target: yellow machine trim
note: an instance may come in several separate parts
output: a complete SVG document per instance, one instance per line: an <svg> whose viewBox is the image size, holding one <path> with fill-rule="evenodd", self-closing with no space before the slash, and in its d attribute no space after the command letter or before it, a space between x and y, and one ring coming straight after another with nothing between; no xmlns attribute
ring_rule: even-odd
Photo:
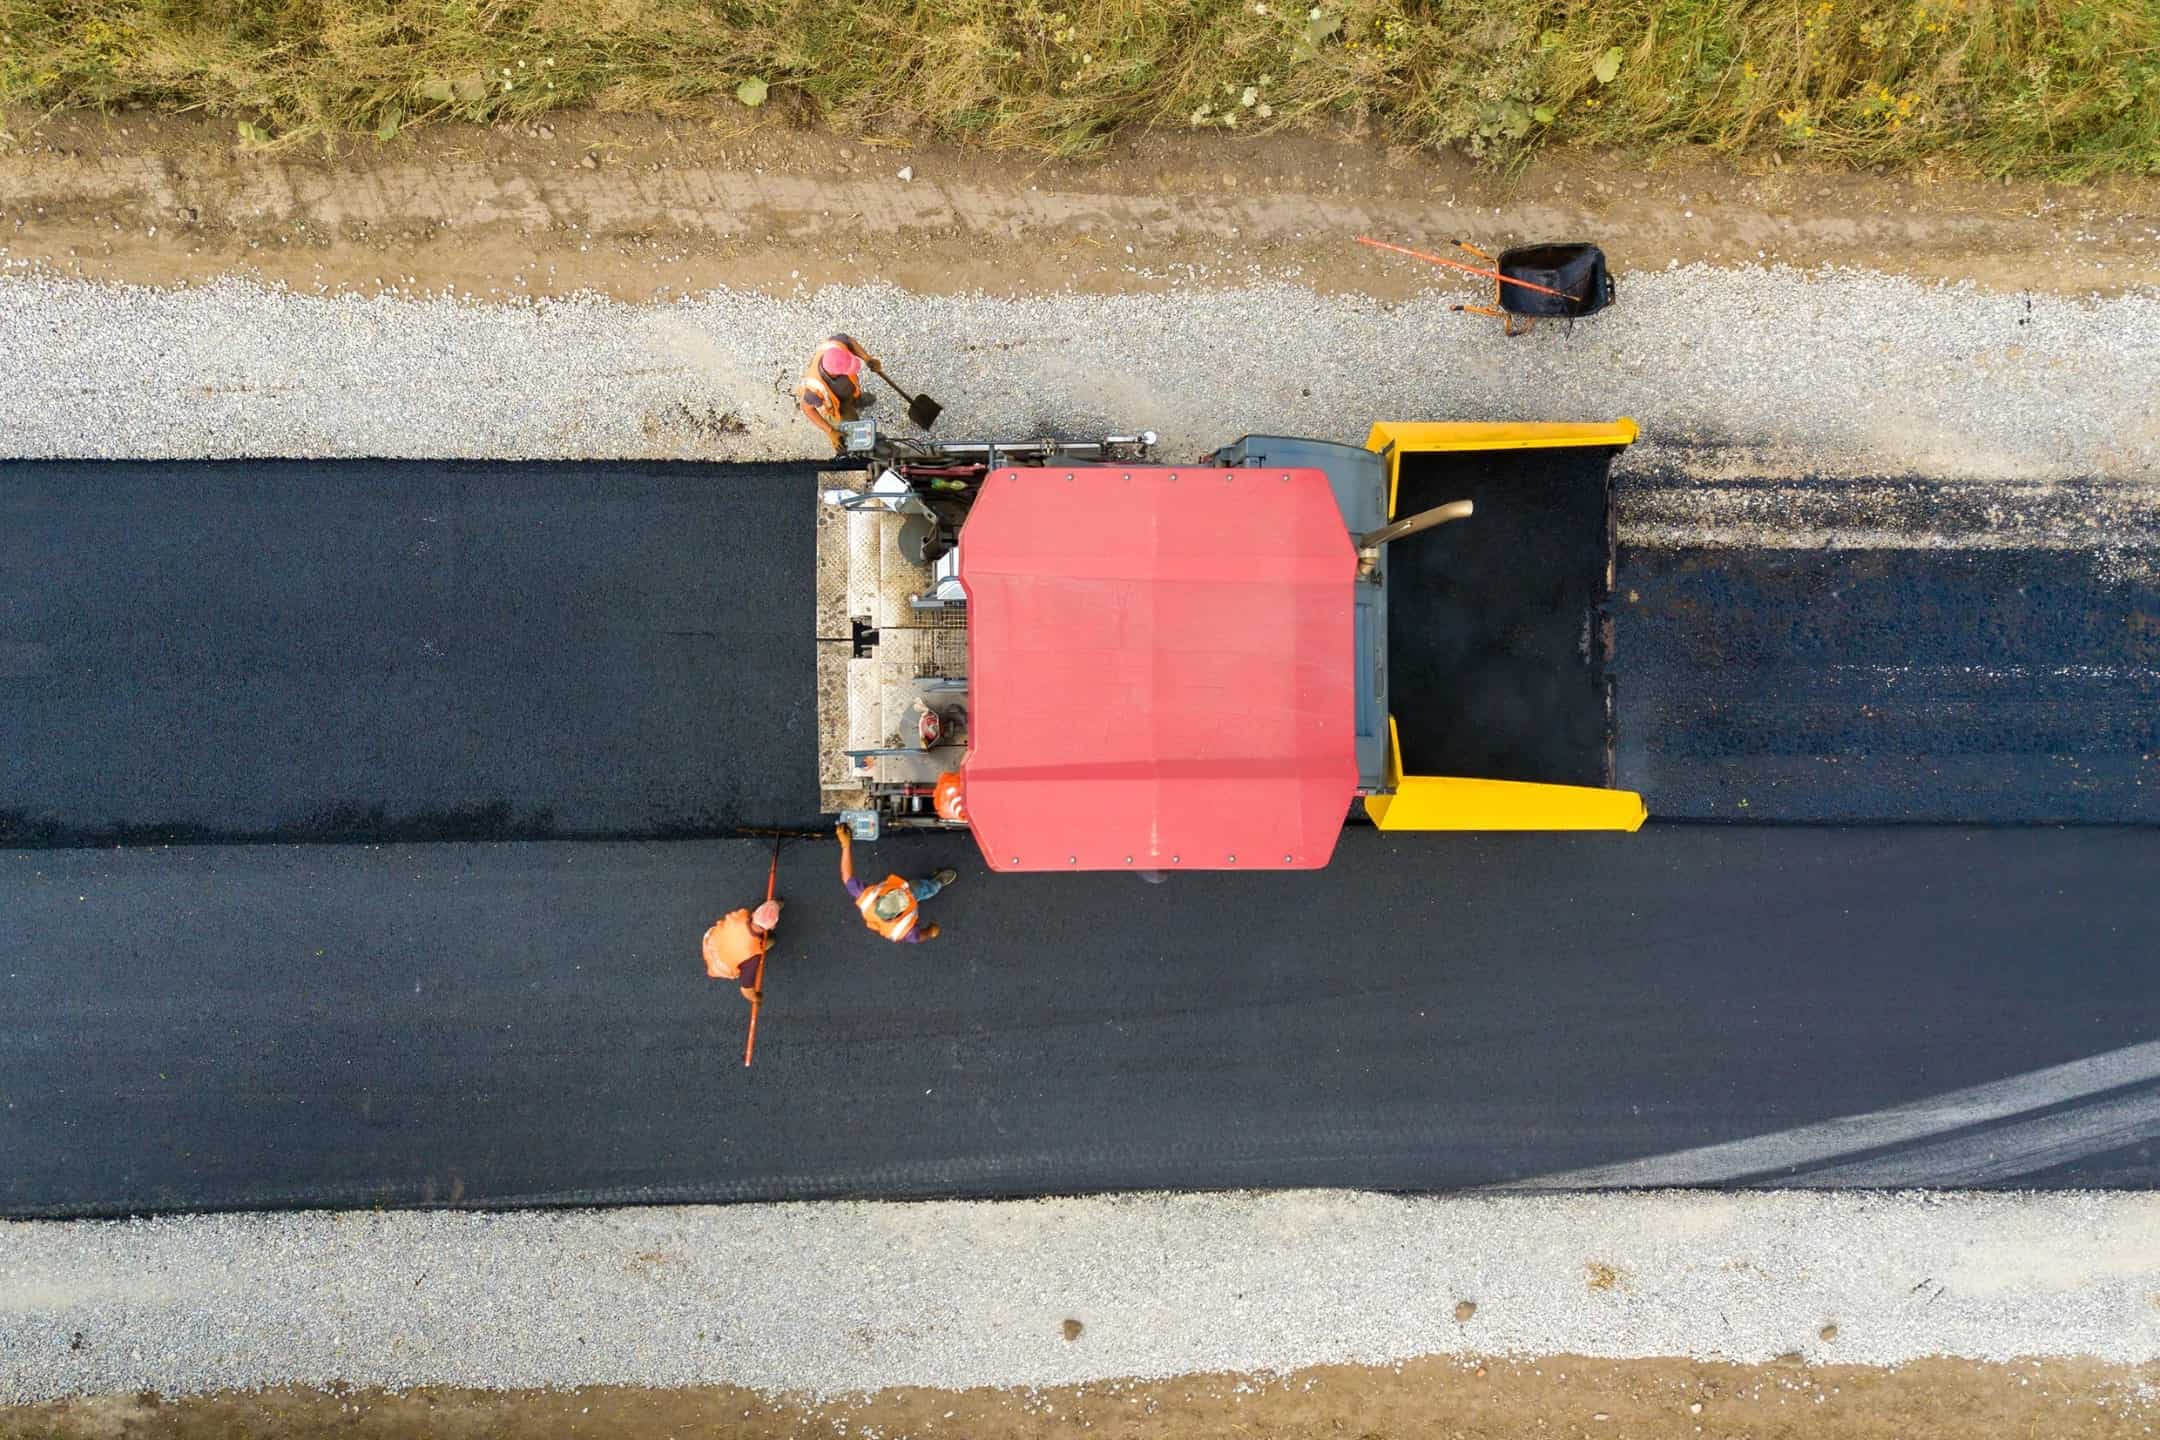
<svg viewBox="0 0 2160 1440"><path fill-rule="evenodd" d="M1364 448L1386 453L1388 480L1388 517L1394 519L1400 460L1405 453L1589 446L1623 446L1633 443L1640 431L1635 421L1624 417L1610 422L1376 422L1371 428Z"/></svg>
<svg viewBox="0 0 2160 1440"><path fill-rule="evenodd" d="M1389 716L1391 794L1366 796L1363 803L1373 824L1382 831L1541 831L1584 830L1637 831L1647 818L1647 809L1639 793L1607 788L1477 779L1403 775L1395 721Z"/></svg>
<svg viewBox="0 0 2160 1440"><path fill-rule="evenodd" d="M1594 787L1443 777L1405 777L1392 795L1370 795L1364 801L1368 817L1382 831L1547 831L1580 830L1638 831L1648 816L1639 793Z"/></svg>

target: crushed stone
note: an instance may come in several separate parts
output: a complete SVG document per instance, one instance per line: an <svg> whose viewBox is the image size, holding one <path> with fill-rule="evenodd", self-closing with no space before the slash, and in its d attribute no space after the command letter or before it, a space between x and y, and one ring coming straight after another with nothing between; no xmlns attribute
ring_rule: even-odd
<svg viewBox="0 0 2160 1440"><path fill-rule="evenodd" d="M1285 282L1154 295L1065 294L1021 299L921 296L888 286L826 287L786 299L725 291L645 306L592 297L504 304L443 295L306 295L234 279L173 290L90 284L0 261L0 352L10 356L10 403L0 414L0 453L20 457L366 456L764 460L814 456L818 439L795 413L788 391L815 339L841 328L863 337L903 382L946 402L940 434L1003 438L1154 428L1173 459L1257 430L1361 441L1372 419L1581 419L1631 415L1659 445L1772 447L1883 473L2149 479L2160 454L2160 293L2091 299L2005 294L1846 269L1685 267L1624 277L1619 304L1598 317L1503 340L1495 323L1448 310L1480 293L1443 282L1407 303L1315 293Z"/></svg>
<svg viewBox="0 0 2160 1440"><path fill-rule="evenodd" d="M174 1395L274 1385L536 1387L723 1384L828 1397L896 1386L1023 1387L1456 1355L1682 1356L1753 1363L1776 1358L1889 1366L1932 1354L1992 1361L2045 1354L2139 1365L2160 1355L2160 1195L2074 1193L2008 1195L1691 1193L1415 1198L1313 1191L912 1204L832 1203L508 1213L296 1213L0 1224L0 1403L145 1390Z"/></svg>

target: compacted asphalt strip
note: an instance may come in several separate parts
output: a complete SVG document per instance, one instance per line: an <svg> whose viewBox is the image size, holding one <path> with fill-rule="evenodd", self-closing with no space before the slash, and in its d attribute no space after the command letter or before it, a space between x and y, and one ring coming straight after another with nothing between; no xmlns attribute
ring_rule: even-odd
<svg viewBox="0 0 2160 1440"><path fill-rule="evenodd" d="M612 463L524 465L471 462L0 463L0 735L11 755L0 793L0 844L694 836L816 811L811 467Z"/></svg>
<svg viewBox="0 0 2160 1440"><path fill-rule="evenodd" d="M2160 1002L2151 956L2160 832L2145 830L1650 826L1635 836L1345 836L1331 868L1309 875L995 877L959 836L858 848L865 871L961 868L962 880L928 907L947 933L926 946L894 947L865 932L838 883L830 840L790 842L780 872L787 907L753 1069L741 1066L744 1002L701 972L696 940L717 912L763 893L768 846L752 840L0 851L0 1212L18 1216L301 1205L589 1203L1317 1185L1423 1190L1525 1182L1872 1113L2149 1043ZM2002 1106L1946 1105L1933 1121L1854 1127L1850 1142L1765 1148L1763 1160L1673 1172L1701 1184L1821 1182L2152 1185L2160 1181L2160 1097L2136 1051ZM1944 1149L1998 1126L2010 1165ZM1613 1183L1659 1183L1639 1167Z"/></svg>

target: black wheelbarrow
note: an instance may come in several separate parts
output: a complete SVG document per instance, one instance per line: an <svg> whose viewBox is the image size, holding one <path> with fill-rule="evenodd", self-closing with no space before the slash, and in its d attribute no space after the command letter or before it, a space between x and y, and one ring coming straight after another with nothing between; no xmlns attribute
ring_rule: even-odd
<svg viewBox="0 0 2160 1440"><path fill-rule="evenodd" d="M1495 265L1495 303L1491 306L1455 306L1456 310L1502 318L1506 335L1526 334L1541 318L1577 319L1592 315L1612 304L1616 296L1615 285L1600 247L1585 243L1552 243L1512 247L1502 252L1497 259L1460 240L1457 245Z"/></svg>
<svg viewBox="0 0 2160 1440"><path fill-rule="evenodd" d="M1617 293L1601 248L1588 243L1550 243L1512 247L1496 258L1462 240L1454 244L1488 263L1485 268L1361 236L1360 243L1491 278L1496 286L1493 305L1456 305L1454 310L1502 318L1506 335L1525 334L1541 318L1575 319L1592 315L1612 304Z"/></svg>

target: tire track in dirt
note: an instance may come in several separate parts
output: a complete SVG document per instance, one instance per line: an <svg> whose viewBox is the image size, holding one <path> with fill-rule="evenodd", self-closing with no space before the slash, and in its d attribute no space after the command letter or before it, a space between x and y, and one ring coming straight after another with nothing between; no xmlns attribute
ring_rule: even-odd
<svg viewBox="0 0 2160 1440"><path fill-rule="evenodd" d="M435 130L391 146L349 145L339 156L238 151L222 126L138 116L25 120L0 156L0 232L9 259L41 261L82 277L168 285L238 271L301 288L455 287L468 293L546 295L592 290L636 300L715 287L789 289L798 282L891 283L928 293L1152 290L1287 276L1320 290L1402 297L1425 282L1419 267L1346 250L1360 230L1430 240L1596 237L1624 273L1692 262L1858 265L1912 276L2056 293L2114 293L2160 281L2160 185L2127 181L2085 188L1766 170L1751 175L1678 154L1651 168L1615 157L1560 157L1509 180L1443 157L1298 138L1155 137L1086 163L850 143L832 136L770 131L726 134L632 117L563 117L560 127Z"/></svg>

